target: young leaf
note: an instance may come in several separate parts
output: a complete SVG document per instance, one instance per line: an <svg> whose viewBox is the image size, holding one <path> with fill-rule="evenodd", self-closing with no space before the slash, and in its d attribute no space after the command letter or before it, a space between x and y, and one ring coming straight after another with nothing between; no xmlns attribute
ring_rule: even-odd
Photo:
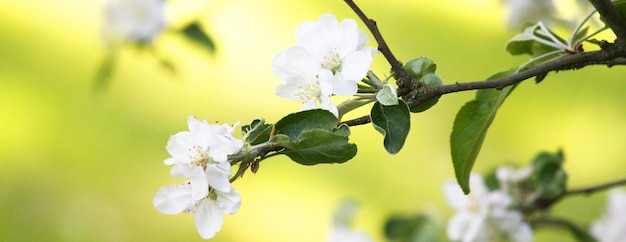
<svg viewBox="0 0 626 242"><path fill-rule="evenodd" d="M435 63L430 59L426 57L421 57L408 61L405 65L405 70L412 76L417 80L421 79L424 75L432 73L435 73L436 69L437 68Z"/></svg>
<svg viewBox="0 0 626 242"><path fill-rule="evenodd" d="M215 45L213 41L209 35L202 29L198 22L194 22L186 26L182 31L182 32L187 38L205 48L210 53L211 53L215 52Z"/></svg>
<svg viewBox="0 0 626 242"><path fill-rule="evenodd" d="M515 86L514 84L501 90L491 89L485 89L477 91L475 99L465 104L457 114L454 124L450 139L452 160L454 167L457 180L465 194L469 194L469 179L471 171L481 147L489 127L493 121L498 109ZM488 78L491 80L508 76L515 73L515 68L510 70L498 73Z"/></svg>
<svg viewBox="0 0 626 242"><path fill-rule="evenodd" d="M260 144L269 140L271 131L273 126L270 124L265 124L263 119L256 119L249 125L243 125L241 128L243 134L246 142L252 145Z"/></svg>
<svg viewBox="0 0 626 242"><path fill-rule="evenodd" d="M377 92L376 96L376 100L380 103L386 106L390 106L397 105L399 104L397 94L397 92L395 88L389 84L386 84L382 89Z"/></svg>
<svg viewBox="0 0 626 242"><path fill-rule="evenodd" d="M400 100L398 105L388 106L383 105L377 102L373 105L370 116L372 123L377 131L383 134L384 138L384 148L391 154L395 154L401 150L410 129L410 115L408 107L404 101Z"/></svg>

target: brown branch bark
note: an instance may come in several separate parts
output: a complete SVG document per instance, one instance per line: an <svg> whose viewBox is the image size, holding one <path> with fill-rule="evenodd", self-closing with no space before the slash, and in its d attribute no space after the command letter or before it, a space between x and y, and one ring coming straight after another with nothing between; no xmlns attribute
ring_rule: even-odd
<svg viewBox="0 0 626 242"><path fill-rule="evenodd" d="M607 24L616 35L619 41L616 41L622 45L626 45L626 19L622 13L615 7L611 0L589 0L589 1L603 18L605 23Z"/></svg>
<svg viewBox="0 0 626 242"><path fill-rule="evenodd" d="M391 66L392 71L393 71L397 81L398 89L398 95L402 96L410 90L411 83L413 79L404 69L403 65L393 54L391 50L388 46L385 40L377 26L376 21L372 19L367 17L364 12L360 9L354 1L350 0L344 0L348 6L352 9L366 26L376 41L378 45L378 49L383 55Z"/></svg>

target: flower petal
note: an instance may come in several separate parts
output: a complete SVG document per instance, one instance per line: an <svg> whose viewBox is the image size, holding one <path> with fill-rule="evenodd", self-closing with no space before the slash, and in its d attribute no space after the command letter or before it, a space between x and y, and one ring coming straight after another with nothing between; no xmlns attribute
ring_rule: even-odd
<svg viewBox="0 0 626 242"><path fill-rule="evenodd" d="M192 170L195 166L188 164L177 164L173 166L170 171L170 175L174 178L189 178Z"/></svg>
<svg viewBox="0 0 626 242"><path fill-rule="evenodd" d="M183 131L171 136L170 137L166 146L166 149L171 156L173 157L164 161L166 165L178 164L189 163L189 157L188 159L189 150L192 146L191 138L191 133L187 131Z"/></svg>
<svg viewBox="0 0 626 242"><path fill-rule="evenodd" d="M448 181L444 183L443 188L444 197L450 206L457 211L464 210L469 202L469 198L465 195L459 186L455 181Z"/></svg>
<svg viewBox="0 0 626 242"><path fill-rule="evenodd" d="M457 241L472 241L480 231L483 223L484 218L475 214L470 213L466 212L459 212L452 217L448 222L446 230L447 235L450 240Z"/></svg>
<svg viewBox="0 0 626 242"><path fill-rule="evenodd" d="M350 81L357 82L363 79L367 73L373 61L373 59L370 48L367 48L362 50L353 52L346 56L343 61L341 73L345 79Z"/></svg>
<svg viewBox="0 0 626 242"><path fill-rule="evenodd" d="M217 232L221 229L224 220L223 213L215 202L215 201L208 199L204 199L199 202L194 218L194 222L200 235L203 239L209 239L215 236L216 232Z"/></svg>
<svg viewBox="0 0 626 242"><path fill-rule="evenodd" d="M153 204L156 209L162 213L171 215L180 213L194 205L194 200L190 198L192 193L192 188L190 184L182 184L180 185L171 185L165 186L159 189L156 194L153 200Z"/></svg>
<svg viewBox="0 0 626 242"><path fill-rule="evenodd" d="M224 210L227 214L233 214L238 211L239 208L241 204L241 198L239 193L238 193L231 184L231 188L230 191L226 192L217 192L217 203L219 204L220 208Z"/></svg>
<svg viewBox="0 0 626 242"><path fill-rule="evenodd" d="M226 162L220 162L218 163L208 164L205 173L206 173L205 178L210 186L219 191L229 191L231 185L229 180L231 172L230 169L231 168L230 163Z"/></svg>
<svg viewBox="0 0 626 242"><path fill-rule="evenodd" d="M358 90L358 86L356 82L352 80L346 80L342 74L336 74L333 78L333 88L332 92L337 95L344 96L350 96L356 94Z"/></svg>
<svg viewBox="0 0 626 242"><path fill-rule="evenodd" d="M209 188L207 177L202 167L195 166L191 171L190 174L190 181L192 188L192 199L197 200L199 200L207 197L208 196Z"/></svg>

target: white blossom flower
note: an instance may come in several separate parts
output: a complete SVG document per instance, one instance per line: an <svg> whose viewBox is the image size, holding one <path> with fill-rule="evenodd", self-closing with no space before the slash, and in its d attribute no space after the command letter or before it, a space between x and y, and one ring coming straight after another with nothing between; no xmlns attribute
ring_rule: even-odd
<svg viewBox="0 0 626 242"><path fill-rule="evenodd" d="M276 95L304 103L300 110L307 110L317 108L319 104L321 108L329 111L338 116L338 109L330 99L332 94L333 86L332 82L333 76L332 72L319 66L313 59L311 54L302 47L294 46L278 54L274 59L272 68L275 74L284 80L276 88Z"/></svg>
<svg viewBox="0 0 626 242"><path fill-rule="evenodd" d="M105 24L103 32L107 41L112 42L124 41L149 42L153 40L163 29L165 25L164 8L164 0L108 0L105 6Z"/></svg>
<svg viewBox="0 0 626 242"><path fill-rule="evenodd" d="M516 211L508 210L508 207L512 202L510 197L506 194L499 191L489 191L480 175L476 174L472 174L470 178L470 184L471 194L465 195L455 181L446 182L443 187L443 191L446 199L450 206L458 212L449 220L446 231L449 239L453 241L473 242L484 241L501 241L507 239L514 241L533 241L532 231L529 225L522 220L522 214Z"/></svg>
<svg viewBox="0 0 626 242"><path fill-rule="evenodd" d="M333 14L324 14L316 21L311 21L301 24L296 31L296 45L281 52L275 57L272 66L272 71L284 81L276 87L276 95L304 103L302 110L317 108L318 104L323 109L329 110L337 116L338 114L336 106L330 100L330 96L334 95L349 96L354 94L358 91L357 82L363 79L373 61L373 55L378 52L372 48L366 48L368 37L357 25L355 20L347 19L339 23Z"/></svg>
<svg viewBox="0 0 626 242"><path fill-rule="evenodd" d="M205 121L200 121L191 116L188 119L189 131L180 132L170 137L166 148L172 157L163 161L167 165L173 165L171 172L172 177L177 178L190 178L192 174L206 173L208 185L220 191L228 191L230 171L230 165L227 161L227 157L238 152L242 149L243 145L242 141L233 137L234 126L230 126L227 124L209 124Z"/></svg>
<svg viewBox="0 0 626 242"><path fill-rule="evenodd" d="M622 189L616 189L609 193L606 212L602 217L593 222L590 228L590 233L600 242L609 242L626 241L626 190Z"/></svg>
<svg viewBox="0 0 626 242"><path fill-rule="evenodd" d="M361 30L354 19L345 19L339 24L334 15L327 13L320 16L317 21L311 21L301 24L296 31L296 44L303 47L310 52L314 56L316 61L324 68L332 71L334 75L333 84L333 93L339 95L352 95L357 92L357 82L361 80L366 74L373 60L373 55L378 52L372 48L364 48L369 39L366 33Z"/></svg>
<svg viewBox="0 0 626 242"><path fill-rule="evenodd" d="M209 124L205 121L200 121L191 116L188 119L189 131L180 132L170 137L166 149L173 156L163 161L167 165L173 165L170 173L175 178L187 178L188 182L178 185L170 185L161 188L154 197L153 204L160 212L167 214L177 214L182 212L195 214L194 218L196 226L201 236L206 239L213 237L218 230L220 230L224 219L222 210L231 215L238 210L241 200L239 193L230 185L231 166L227 157L238 152L243 148L243 142L233 137L234 126L214 124Z"/></svg>

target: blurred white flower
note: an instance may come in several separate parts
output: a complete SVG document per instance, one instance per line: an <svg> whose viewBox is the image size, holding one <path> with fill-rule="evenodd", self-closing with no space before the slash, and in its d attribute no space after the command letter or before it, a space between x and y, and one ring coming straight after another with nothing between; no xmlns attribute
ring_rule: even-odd
<svg viewBox="0 0 626 242"><path fill-rule="evenodd" d="M223 211L229 214L235 213L239 208L241 201L240 194L230 185L231 166L227 157L238 152L243 148L243 142L233 137L234 126L214 124L209 124L205 121L200 121L191 115L188 119L189 131L180 132L170 137L166 148L172 157L163 161L167 165L173 165L170 173L175 178L187 178L188 182L178 185L171 185L160 188L154 198L153 204L158 211L167 214L177 214L183 212L195 214L194 218L196 226L201 236L206 239L213 237L216 232L220 230L223 223Z"/></svg>
<svg viewBox="0 0 626 242"><path fill-rule="evenodd" d="M105 24L103 30L104 38L110 43L123 42L127 41L144 43L152 41L163 29L165 25L164 14L164 0L108 0L105 6Z"/></svg>
<svg viewBox="0 0 626 242"><path fill-rule="evenodd" d="M317 108L318 102L321 108L328 110L337 115L336 107L328 98L333 95L350 96L357 92L357 83L366 75L373 60L373 55L378 52L373 48L366 48L368 37L357 25L356 21L352 19L346 19L339 23L333 14L322 14L317 21L311 21L301 24L296 31L296 45L281 52L274 58L272 68L274 73L284 81L276 87L276 95L305 103L301 110Z"/></svg>
<svg viewBox="0 0 626 242"><path fill-rule="evenodd" d="M443 190L446 199L449 205L458 212L448 221L446 232L449 239L453 241L473 242L486 241L503 241L507 239L511 241L533 241L533 236L532 231L529 225L522 220L522 214L517 211L507 210L512 201L510 197L506 194L499 191L489 191L485 185L482 176L473 173L470 178L470 194L465 195L455 180L444 183Z"/></svg>
<svg viewBox="0 0 626 242"><path fill-rule="evenodd" d="M615 189L609 193L606 212L602 217L593 222L590 228L590 233L600 242L611 242L626 241L626 190L622 189Z"/></svg>
<svg viewBox="0 0 626 242"><path fill-rule="evenodd" d="M501 0L506 8L508 16L507 22L507 26L512 29L522 28L525 23L536 23L540 21L550 26L554 24L559 24L570 27L576 26L581 19L582 19L594 9L588 0L562 0L558 1L546 0Z"/></svg>
<svg viewBox="0 0 626 242"><path fill-rule="evenodd" d="M541 21L549 23L555 20L554 16L556 9L552 1L553 0L503 0L508 13L507 26L510 28L516 28L520 27L527 22L534 23Z"/></svg>
<svg viewBox="0 0 626 242"><path fill-rule="evenodd" d="M506 191L509 187L515 184L528 179L532 175L533 169L531 165L523 167L518 169L510 165L505 165L499 167L496 171L496 177L498 180L502 189L502 190Z"/></svg>

